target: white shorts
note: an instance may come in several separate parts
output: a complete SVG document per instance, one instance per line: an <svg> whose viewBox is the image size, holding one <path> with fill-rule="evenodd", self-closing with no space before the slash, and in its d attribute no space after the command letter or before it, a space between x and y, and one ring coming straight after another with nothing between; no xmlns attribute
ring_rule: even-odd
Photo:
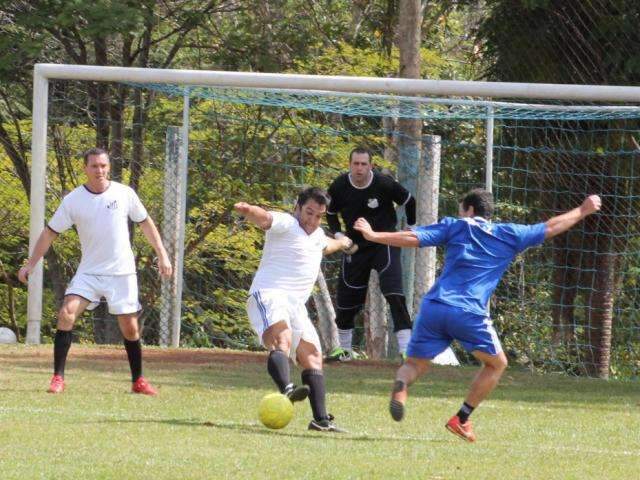
<svg viewBox="0 0 640 480"><path fill-rule="evenodd" d="M121 315L135 313L141 310L141 305L138 298L138 291L137 278L136 274L114 276L116 275L105 276L85 274L80 273L75 275L68 286L65 292L65 296L70 295L75 295L83 298L91 302L87 308L88 310L92 310L97 307L103 297L107 301L109 313L113 315Z"/></svg>
<svg viewBox="0 0 640 480"><path fill-rule="evenodd" d="M297 348L301 339L314 345L321 355L322 351L319 337L315 328L309 317L305 304L298 299L289 296L284 290L260 290L251 294L247 301L247 312L252 326L262 343L262 336L269 327L280 321L285 321L292 331L292 342L290 356L295 362Z"/></svg>

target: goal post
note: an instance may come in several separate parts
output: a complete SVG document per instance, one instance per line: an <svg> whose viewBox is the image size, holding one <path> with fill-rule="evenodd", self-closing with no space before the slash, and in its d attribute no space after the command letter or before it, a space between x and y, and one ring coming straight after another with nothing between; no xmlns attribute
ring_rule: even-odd
<svg viewBox="0 0 640 480"><path fill-rule="evenodd" d="M618 167L572 176L571 162L563 164L565 156L582 156L632 155L627 145L628 137L636 140L636 120L640 118L640 87L537 84L380 78L151 69L71 65L36 64L34 74L29 240L30 253L45 224L49 88L50 82L68 81L121 83L132 89L141 88L188 100L230 102L235 105L303 109L330 114L377 117L374 121L361 122L362 128L369 128L382 118L420 118L425 128L423 143L429 135L443 136L442 166L445 175L440 182L440 201L452 202L454 193L471 186L484 186L496 194L501 212L520 220L532 220L543 202L546 213L558 210L571 192L581 194L589 187L588 179L599 175L614 188L617 211L622 211L633 192L626 196L620 189L635 178L636 170L623 171ZM39 343L43 304L43 270L41 261L29 278L27 313L27 343ZM301 159L300 165L290 165L278 180L298 189L307 179L318 178ZM636 233L630 227L621 225L588 227L603 230L613 246L619 236L634 240ZM473 166L473 175L456 168L457 151L472 149L475 159L484 161ZM587 122L619 121L620 135L588 132ZM185 140L182 153L186 162L189 134L199 128L186 107L182 121ZM575 279L577 296L600 287L593 278ZM472 139L474 143L452 144L450 138L458 127L469 129L464 142ZM565 302L580 304L573 297L568 301L560 289L556 289L550 302L563 308ZM577 251L581 267L591 272L595 267L585 261L588 249ZM526 285L513 276L517 293L505 290L506 295L526 292ZM529 195L536 195L538 205L523 207ZM339 124L328 117L326 128L335 132ZM604 252L599 268L604 270L618 267L606 265ZM572 312L554 310L554 320ZM588 328L579 327L575 334L588 336ZM546 187L535 183L544 175L548 177ZM556 255L560 248L554 244L546 252ZM627 252L623 262L630 262L635 253ZM382 142L380 122L375 142ZM351 134L346 132L342 144L350 143ZM567 275L573 275L571 265L563 266ZM538 145L547 139L554 140L554 145ZM424 290L430 280L411 291ZM279 154L269 159L279 166ZM451 175L463 175L461 179L452 182ZM307 145L301 141L299 151L304 152ZM598 309L590 308L584 315L589 316ZM171 344L178 344L172 329ZM183 220L188 214L182 209L179 214ZM563 329L560 320L553 330ZM449 204L442 212L452 212ZM608 101L615 105L597 105ZM565 130L556 122L565 122ZM616 177L625 181L616 184ZM532 103L544 100L547 104Z"/></svg>

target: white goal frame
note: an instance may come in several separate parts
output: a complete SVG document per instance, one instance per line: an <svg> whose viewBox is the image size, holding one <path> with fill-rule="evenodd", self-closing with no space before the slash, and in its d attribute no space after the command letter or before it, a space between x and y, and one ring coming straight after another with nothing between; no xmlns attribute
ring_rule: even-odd
<svg viewBox="0 0 640 480"><path fill-rule="evenodd" d="M30 255L45 225L45 188L47 155L48 103L48 90L49 80L68 80L112 82L159 83L199 86L282 89L298 91L316 91L354 93L376 93L389 95L474 97L485 98L508 98L594 102L625 102L640 103L640 87L486 82L333 76L180 70L52 64L36 64L34 70L31 179L30 194L30 222L29 249ZM29 277L28 294L26 343L39 344L42 313L43 269L41 260ZM487 187L491 186L490 171L491 141L487 138ZM493 120L489 113L486 125L492 125Z"/></svg>

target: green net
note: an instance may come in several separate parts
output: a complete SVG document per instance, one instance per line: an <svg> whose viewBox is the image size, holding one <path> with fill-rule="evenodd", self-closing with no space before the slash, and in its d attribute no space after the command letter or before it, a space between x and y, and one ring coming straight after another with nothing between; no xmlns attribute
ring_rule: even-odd
<svg viewBox="0 0 640 480"><path fill-rule="evenodd" d="M488 118L493 119L493 189L497 202L497 220L531 223L545 220L578 204L589 193L603 196L603 212L576 226L571 232L519 257L504 277L491 303L491 312L511 361L536 369L602 376L634 377L638 375L640 342L638 271L640 267L640 236L637 229L640 142L640 110L637 106L539 105L522 100L516 103L456 98L432 99L378 95L104 83L101 96L95 83L56 81L51 86L49 111L48 218L64 193L83 181L78 154L87 147L99 144L110 148L114 178L135 186L158 226L175 213L166 205L167 147L167 126L181 124L184 94L191 99L183 287L181 315L181 345L259 348L245 314L246 293L260 258L263 233L238 221L231 211L234 202L242 200L281 210L291 210L297 191L304 185L326 186L347 167L348 152L360 144L374 151L376 165L418 189L418 178L433 152L424 146L437 144L441 161L438 186L438 217L457 214L457 198L468 189L485 186ZM162 343L169 333L162 319L166 304L153 263L153 253L140 234L134 236L144 313L142 321L146 343ZM72 231L59 240L46 264L43 333L50 336L57 306L79 259L79 247ZM2 192L17 214L0 236L5 251L26 251L26 197ZM101 342L113 340L116 322L105 313L85 315L76 330L82 339ZM322 295L334 295L339 261L338 256L322 264L327 290L317 289L308 306L314 317L320 323ZM367 309L358 321L357 335L363 350L369 349L370 321L377 313ZM404 118L420 119L423 133L418 139L401 133L397 122ZM325 325L320 328L325 349L335 344L335 331ZM2 186L17 183L5 168L0 175ZM17 310L24 308L24 297L18 298ZM468 358L462 350L455 349L462 361ZM442 266L440 251L435 268Z"/></svg>

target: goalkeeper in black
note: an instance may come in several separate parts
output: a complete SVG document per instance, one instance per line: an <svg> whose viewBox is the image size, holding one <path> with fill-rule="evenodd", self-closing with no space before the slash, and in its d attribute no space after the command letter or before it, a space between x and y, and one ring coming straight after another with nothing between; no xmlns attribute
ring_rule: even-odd
<svg viewBox="0 0 640 480"><path fill-rule="evenodd" d="M399 248L369 242L353 228L356 220L361 217L365 218L375 231L395 232L397 221L394 204L404 206L408 225L413 226L416 220L416 202L412 195L401 185L390 176L374 171L370 152L363 148L356 148L349 155L349 171L336 178L328 189L331 200L327 213L327 222L336 239L345 234L354 241L353 251L343 254L337 291L337 312L336 316L340 345L327 356L326 361L347 361L353 358L352 342L354 319L365 303L371 269L378 271L381 290L389 305L400 353L404 357L411 334L412 323L407 309L402 282L401 254ZM344 224L347 233L343 233L339 216Z"/></svg>

